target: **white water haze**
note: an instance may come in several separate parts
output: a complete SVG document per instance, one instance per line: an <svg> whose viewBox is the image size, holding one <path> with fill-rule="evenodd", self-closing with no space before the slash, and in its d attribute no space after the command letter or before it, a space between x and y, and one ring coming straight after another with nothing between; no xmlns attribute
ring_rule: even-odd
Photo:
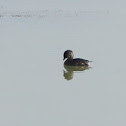
<svg viewBox="0 0 126 126"><path fill-rule="evenodd" d="M126 18L125 14L126 10L126 1L122 0L118 1L112 0L68 0L64 0L60 1L56 0L0 0L0 126L78 126L126 126L126 65L126 60L125 56L126 52ZM69 49L72 50L75 58L83 58L93 62L90 63L90 68L76 71L77 68L65 68L63 64L63 55L64 51Z"/></svg>

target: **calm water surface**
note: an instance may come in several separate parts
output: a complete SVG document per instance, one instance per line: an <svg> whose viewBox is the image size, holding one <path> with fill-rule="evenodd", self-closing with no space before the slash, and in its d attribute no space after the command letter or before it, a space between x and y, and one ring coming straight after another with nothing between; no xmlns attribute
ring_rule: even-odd
<svg viewBox="0 0 126 126"><path fill-rule="evenodd" d="M0 17L0 91L0 125L3 126L33 126L37 125L50 126L50 125L57 126L126 126L126 68L126 60L125 56L126 52L126 19L124 16L124 11L111 10L110 12L102 12L85 13L80 11L76 13L72 10L72 12L62 12L54 14L48 14L45 18L37 16L30 17L24 16L19 17L20 13L17 17L16 14L7 14L6 16ZM65 68L63 65L63 52L68 49L73 50L75 57L87 59L93 61L91 64L89 69L79 68L79 71L72 68Z"/></svg>

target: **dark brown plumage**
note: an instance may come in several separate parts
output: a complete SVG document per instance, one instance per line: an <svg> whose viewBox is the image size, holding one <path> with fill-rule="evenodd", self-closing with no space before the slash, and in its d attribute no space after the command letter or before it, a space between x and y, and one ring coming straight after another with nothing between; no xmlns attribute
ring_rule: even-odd
<svg viewBox="0 0 126 126"><path fill-rule="evenodd" d="M88 66L89 64L87 63L92 62L84 59L79 58L73 59L74 57L73 52L70 50L66 50L64 53L64 59L63 60L67 59L66 60L64 63L64 65L73 66Z"/></svg>

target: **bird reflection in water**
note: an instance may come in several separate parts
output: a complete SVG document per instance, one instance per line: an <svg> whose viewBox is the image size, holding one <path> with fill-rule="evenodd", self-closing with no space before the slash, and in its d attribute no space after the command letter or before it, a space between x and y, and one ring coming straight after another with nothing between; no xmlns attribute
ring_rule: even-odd
<svg viewBox="0 0 126 126"><path fill-rule="evenodd" d="M78 72L76 71L81 72L87 70L92 67L86 66L68 66L64 65L64 68L67 70L62 72L64 72L64 77L66 80L70 80L73 79L74 73L74 72Z"/></svg>

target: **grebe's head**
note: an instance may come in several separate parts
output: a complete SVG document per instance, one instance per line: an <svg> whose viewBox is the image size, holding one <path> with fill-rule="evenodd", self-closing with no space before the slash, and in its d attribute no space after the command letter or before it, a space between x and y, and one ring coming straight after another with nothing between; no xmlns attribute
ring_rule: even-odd
<svg viewBox="0 0 126 126"><path fill-rule="evenodd" d="M63 60L68 59L73 59L74 56L72 51L71 50L67 50L64 52L64 56Z"/></svg>

